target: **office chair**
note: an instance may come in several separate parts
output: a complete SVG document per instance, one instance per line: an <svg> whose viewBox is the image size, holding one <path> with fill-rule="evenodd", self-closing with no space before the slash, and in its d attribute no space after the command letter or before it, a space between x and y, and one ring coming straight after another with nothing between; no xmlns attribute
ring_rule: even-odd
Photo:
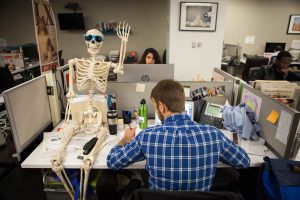
<svg viewBox="0 0 300 200"><path fill-rule="evenodd" d="M158 190L142 189L138 189L133 192L133 194L126 200L154 200L152 199L159 200L180 200L184 199L187 200L202 200L200 199L207 200L244 200L244 198L239 194L231 192L227 192L221 191L222 192L214 191L205 192L199 191L162 191Z"/></svg>
<svg viewBox="0 0 300 200"><path fill-rule="evenodd" d="M277 56L273 56L270 58L269 65L272 65L276 62Z"/></svg>
<svg viewBox="0 0 300 200"><path fill-rule="evenodd" d="M258 71L264 66L258 66L260 67L256 67L250 68L248 76L248 81L255 81L257 76Z"/></svg>
<svg viewBox="0 0 300 200"><path fill-rule="evenodd" d="M249 81L249 71L251 68L260 66L267 65L269 61L269 59L265 57L261 56L257 56L252 58L247 58L246 63L246 65L243 71L242 75L242 79L247 82Z"/></svg>

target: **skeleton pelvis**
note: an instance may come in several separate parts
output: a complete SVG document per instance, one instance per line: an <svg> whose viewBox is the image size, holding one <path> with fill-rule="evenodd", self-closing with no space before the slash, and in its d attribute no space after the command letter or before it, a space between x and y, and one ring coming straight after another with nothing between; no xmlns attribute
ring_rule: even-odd
<svg viewBox="0 0 300 200"><path fill-rule="evenodd" d="M72 118L72 123L77 125L84 124L97 124L103 122L107 122L107 106L105 97L97 95L93 97L93 100L92 109L90 109L89 104L89 99L88 95L81 95L76 98L73 99L70 103L70 107ZM88 115L92 110L93 114L94 120L91 121Z"/></svg>

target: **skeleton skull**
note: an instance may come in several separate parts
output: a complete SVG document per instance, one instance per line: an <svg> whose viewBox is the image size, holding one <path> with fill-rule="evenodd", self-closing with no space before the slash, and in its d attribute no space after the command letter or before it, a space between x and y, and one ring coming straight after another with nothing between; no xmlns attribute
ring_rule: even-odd
<svg viewBox="0 0 300 200"><path fill-rule="evenodd" d="M92 55L96 55L99 54L101 47L103 43L104 36L103 35L99 30L95 29L91 29L90 31L89 29L85 35L85 39L87 47L88 52Z"/></svg>

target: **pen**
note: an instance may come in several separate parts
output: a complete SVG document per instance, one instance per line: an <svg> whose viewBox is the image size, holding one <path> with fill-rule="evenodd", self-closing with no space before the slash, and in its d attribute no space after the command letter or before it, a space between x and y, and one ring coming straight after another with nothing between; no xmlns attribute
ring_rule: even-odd
<svg viewBox="0 0 300 200"><path fill-rule="evenodd" d="M131 131L132 129L130 123L128 124L130 129Z"/></svg>

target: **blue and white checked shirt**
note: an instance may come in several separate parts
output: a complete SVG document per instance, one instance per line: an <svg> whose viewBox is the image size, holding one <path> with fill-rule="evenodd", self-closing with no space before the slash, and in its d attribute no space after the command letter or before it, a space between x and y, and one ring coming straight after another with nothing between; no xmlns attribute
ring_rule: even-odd
<svg viewBox="0 0 300 200"><path fill-rule="evenodd" d="M199 124L193 121L185 114L175 114L166 118L165 123L160 126L151 127L143 130L129 143L123 146L118 145L112 148L107 158L107 166L112 169L118 169L123 168L137 161L146 159L146 169L149 174L149 189L172 190L190 190L207 191L210 189L216 170L218 161L220 160L237 168L247 168L250 164L250 159L244 150L231 141L221 132L216 128L211 126Z"/></svg>

